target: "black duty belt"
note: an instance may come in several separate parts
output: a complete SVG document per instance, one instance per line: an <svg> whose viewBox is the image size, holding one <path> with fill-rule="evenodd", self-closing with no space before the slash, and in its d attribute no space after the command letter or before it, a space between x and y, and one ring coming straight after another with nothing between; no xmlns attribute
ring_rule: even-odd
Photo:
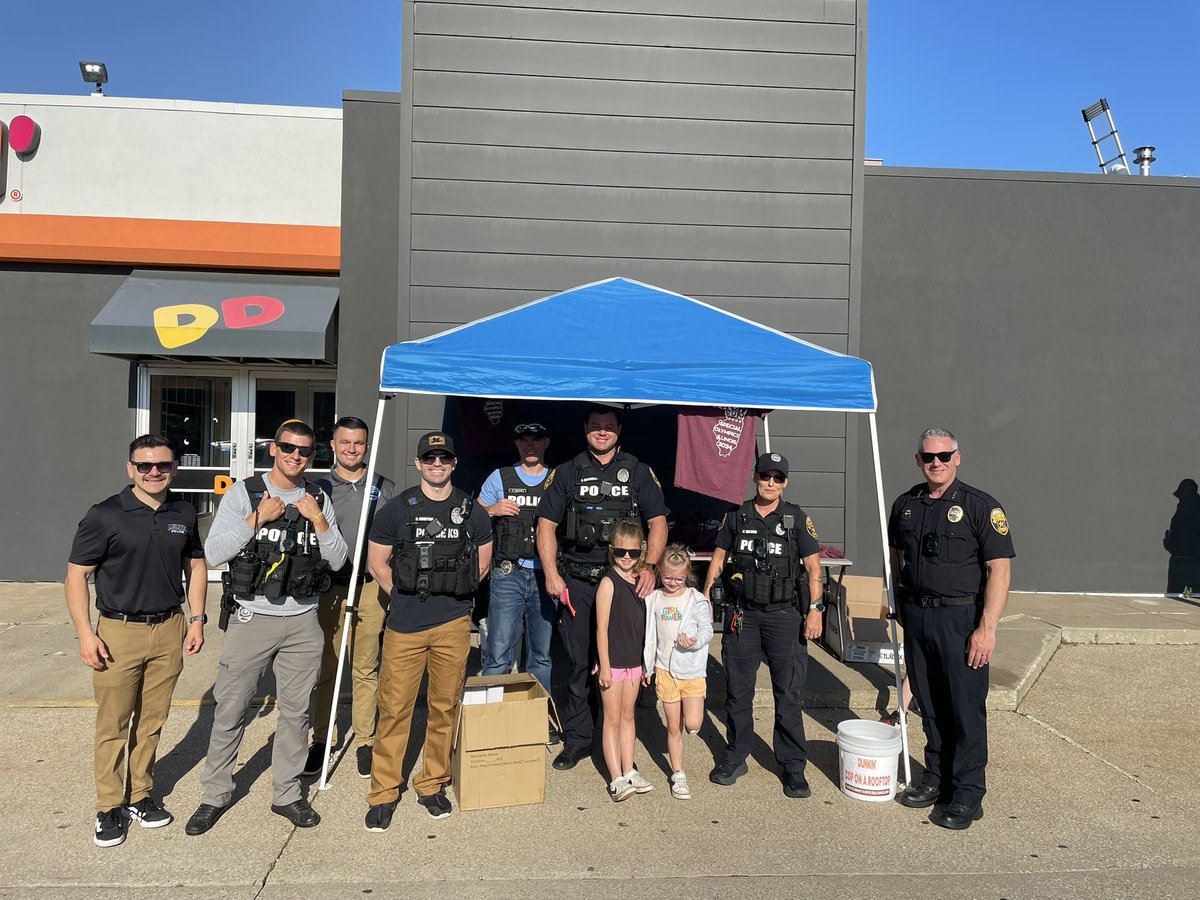
<svg viewBox="0 0 1200 900"><path fill-rule="evenodd" d="M743 604L742 609L747 612L752 611L762 613L767 613L787 609L795 608L795 603L790 601L764 605Z"/></svg>
<svg viewBox="0 0 1200 900"><path fill-rule="evenodd" d="M591 584L597 584L608 566L602 565L589 565L565 559L560 562L560 568L564 575Z"/></svg>
<svg viewBox="0 0 1200 900"><path fill-rule="evenodd" d="M145 624L160 624L180 613L180 608L176 607L160 613L140 614L127 614L100 609L98 614L105 618L123 621L128 623Z"/></svg>
<svg viewBox="0 0 1200 900"><path fill-rule="evenodd" d="M908 601L922 608L952 607L976 605L978 601L976 595L971 595L955 597L943 597L928 595L908 595Z"/></svg>

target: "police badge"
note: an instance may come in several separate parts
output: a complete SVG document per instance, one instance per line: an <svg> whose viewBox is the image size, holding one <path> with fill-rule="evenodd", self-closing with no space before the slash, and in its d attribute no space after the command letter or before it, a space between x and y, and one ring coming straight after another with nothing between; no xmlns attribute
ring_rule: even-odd
<svg viewBox="0 0 1200 900"><path fill-rule="evenodd" d="M244 624L248 623L252 620L253 614L251 610L239 605L236 612L236 617L238 622Z"/></svg>
<svg viewBox="0 0 1200 900"><path fill-rule="evenodd" d="M462 507L454 507L450 513L451 522L455 525L461 525L464 519L463 511Z"/></svg>
<svg viewBox="0 0 1200 900"><path fill-rule="evenodd" d="M630 474L629 470L625 468L620 468L616 474L617 482L626 483L630 480Z"/></svg>

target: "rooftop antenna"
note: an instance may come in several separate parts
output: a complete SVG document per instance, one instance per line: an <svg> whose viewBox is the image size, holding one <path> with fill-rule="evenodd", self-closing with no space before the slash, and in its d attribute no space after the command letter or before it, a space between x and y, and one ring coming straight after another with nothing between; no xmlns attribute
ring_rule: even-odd
<svg viewBox="0 0 1200 900"><path fill-rule="evenodd" d="M1091 142L1096 153L1101 172L1107 174L1128 174L1130 170L1127 158L1121 143L1108 101L1102 97L1097 102L1082 110L1082 115L1091 137ZM1109 132L1098 137L1092 122L1102 115L1106 116ZM1115 145L1116 155L1106 159L1100 144L1111 138Z"/></svg>

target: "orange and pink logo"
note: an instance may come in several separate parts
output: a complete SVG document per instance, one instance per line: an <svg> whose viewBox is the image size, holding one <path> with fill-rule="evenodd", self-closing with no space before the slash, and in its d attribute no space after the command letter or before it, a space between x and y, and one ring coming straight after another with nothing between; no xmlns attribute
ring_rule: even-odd
<svg viewBox="0 0 1200 900"><path fill-rule="evenodd" d="M242 329L262 326L279 319L286 310L285 304L279 299L269 296L246 296L221 300L220 310L205 304L194 303L180 304L156 308L153 312L154 327L160 344L167 349L175 349L198 341L216 324L223 320L224 327L231 329Z"/></svg>

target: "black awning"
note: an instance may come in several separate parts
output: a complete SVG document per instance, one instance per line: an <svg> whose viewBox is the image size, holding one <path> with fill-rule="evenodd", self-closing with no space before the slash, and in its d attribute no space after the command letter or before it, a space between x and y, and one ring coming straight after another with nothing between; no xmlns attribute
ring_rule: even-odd
<svg viewBox="0 0 1200 900"><path fill-rule="evenodd" d="M333 321L340 290L335 277L210 273L168 272L136 270L129 276L91 324L90 351L129 358L165 357L297 360L333 363L337 355Z"/></svg>

